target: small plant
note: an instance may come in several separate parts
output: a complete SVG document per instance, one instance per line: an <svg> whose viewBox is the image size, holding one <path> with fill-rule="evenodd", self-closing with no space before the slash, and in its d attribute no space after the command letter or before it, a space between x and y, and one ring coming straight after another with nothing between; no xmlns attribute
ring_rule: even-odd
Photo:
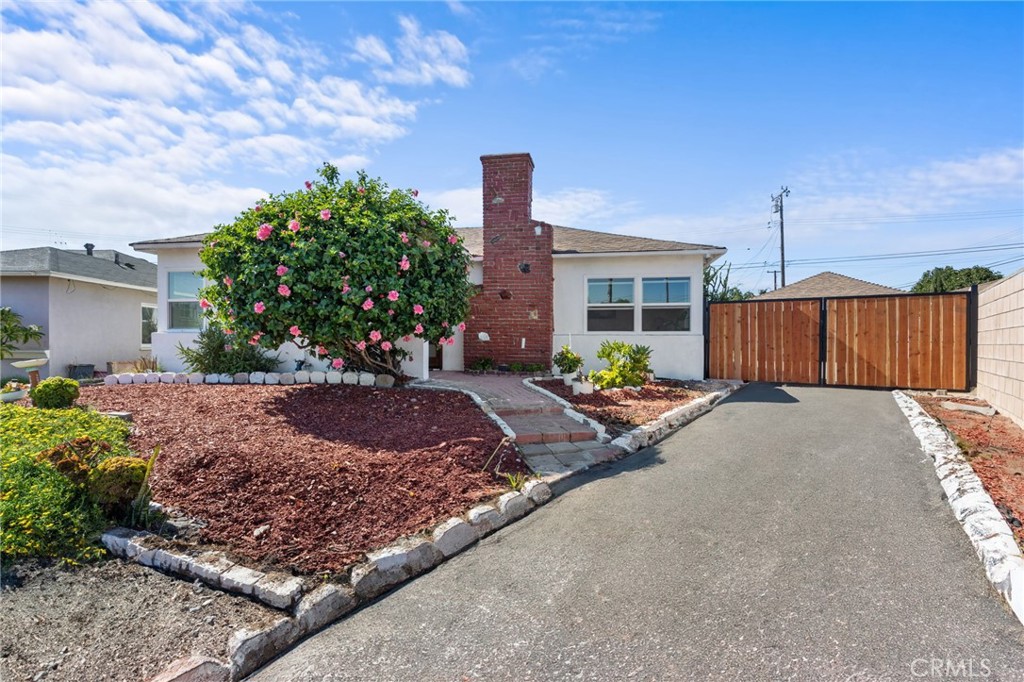
<svg viewBox="0 0 1024 682"><path fill-rule="evenodd" d="M508 366L511 372L522 372L524 369L524 365L521 363L512 363Z"/></svg>
<svg viewBox="0 0 1024 682"><path fill-rule="evenodd" d="M29 394L35 407L46 409L64 409L72 407L80 394L78 381L61 377L51 377L39 383Z"/></svg>
<svg viewBox="0 0 1024 682"><path fill-rule="evenodd" d="M160 452L160 446L156 446L146 465L144 476L135 499L132 503L128 523L131 527L140 528L148 528L154 520L154 515L150 508L152 497L152 492L149 482L153 469Z"/></svg>
<svg viewBox="0 0 1024 682"><path fill-rule="evenodd" d="M111 451L111 446L103 441L96 441L87 436L82 436L55 446L41 452L37 456L37 460L48 462L75 485L83 486L87 483L90 472L98 460Z"/></svg>
<svg viewBox="0 0 1024 682"><path fill-rule="evenodd" d="M567 345L563 345L559 351L552 358L553 363L558 367L562 374L574 374L579 371L583 364L583 359L581 355L575 352Z"/></svg>
<svg viewBox="0 0 1024 682"><path fill-rule="evenodd" d="M162 368L155 357L150 357L148 358L143 356L136 360L133 365L133 371L137 373L158 372L162 371Z"/></svg>
<svg viewBox="0 0 1024 682"><path fill-rule="evenodd" d="M21 316L9 307L0 307L0 358L9 358L16 349L16 344L23 344L31 342L38 342L43 336L43 329L38 325L23 325Z"/></svg>
<svg viewBox="0 0 1024 682"><path fill-rule="evenodd" d="M0 386L5 387L12 383L23 384L27 385L29 381L28 377L19 375L7 377L0 381Z"/></svg>
<svg viewBox="0 0 1024 682"><path fill-rule="evenodd" d="M178 355L190 372L210 374L249 372L271 372L276 370L279 363L278 355L267 355L260 346L241 342L234 335L230 335L213 325L208 325L197 337L192 348L188 348L178 343Z"/></svg>
<svg viewBox="0 0 1024 682"><path fill-rule="evenodd" d="M592 371L588 378L602 389L611 388L619 388L627 386L642 386L646 383L650 369L651 348L646 346L630 344L620 341L614 341L604 340L596 356L607 363L607 368L596 372Z"/></svg>
<svg viewBox="0 0 1024 682"><path fill-rule="evenodd" d="M515 491L520 491L523 487L530 477L528 474L522 473L508 473L504 474L511 489Z"/></svg>
<svg viewBox="0 0 1024 682"><path fill-rule="evenodd" d="M470 364L469 369L477 371L485 371L493 369L495 366L494 359L487 357L481 357Z"/></svg>
<svg viewBox="0 0 1024 682"><path fill-rule="evenodd" d="M11 393L19 391L27 390L30 386L28 382L23 382L12 380L5 380L2 388L0 388L0 392L5 393Z"/></svg>
<svg viewBox="0 0 1024 682"><path fill-rule="evenodd" d="M543 372L547 370L547 369L543 364L539 363L532 363L525 365L526 372Z"/></svg>
<svg viewBox="0 0 1024 682"><path fill-rule="evenodd" d="M112 457L101 462L88 473L88 492L101 507L109 518L116 519L124 518L138 495L145 480L148 466L146 460L130 457Z"/></svg>

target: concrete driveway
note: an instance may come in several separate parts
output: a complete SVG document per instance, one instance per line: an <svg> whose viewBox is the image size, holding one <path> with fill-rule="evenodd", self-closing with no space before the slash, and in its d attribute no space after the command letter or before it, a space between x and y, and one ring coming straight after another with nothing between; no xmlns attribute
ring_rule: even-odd
<svg viewBox="0 0 1024 682"><path fill-rule="evenodd" d="M887 392L752 385L656 447L572 481L574 488L522 521L487 538L476 547L298 646L253 676L255 680L796 680L1024 679L1024 630L989 587L968 540L951 515L933 471L891 395Z"/></svg>

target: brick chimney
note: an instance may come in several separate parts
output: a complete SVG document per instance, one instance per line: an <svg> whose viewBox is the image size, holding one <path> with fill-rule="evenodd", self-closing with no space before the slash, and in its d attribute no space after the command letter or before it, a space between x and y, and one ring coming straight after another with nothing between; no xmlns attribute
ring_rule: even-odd
<svg viewBox="0 0 1024 682"><path fill-rule="evenodd" d="M464 346L466 366L481 358L489 358L500 364L520 363L525 364L539 363L549 367L552 354L553 314L553 240L552 227L531 217L533 161L529 153L482 156L483 181L483 284L480 293L474 297ZM480 331L486 333L490 340L482 343L479 338Z"/></svg>

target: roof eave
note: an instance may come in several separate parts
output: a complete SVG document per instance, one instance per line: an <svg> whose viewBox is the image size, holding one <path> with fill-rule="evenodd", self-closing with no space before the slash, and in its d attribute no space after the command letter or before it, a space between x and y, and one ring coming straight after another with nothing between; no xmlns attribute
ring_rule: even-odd
<svg viewBox="0 0 1024 682"><path fill-rule="evenodd" d="M583 253L573 252L553 252L553 258L579 258L612 257L634 257L657 256L699 256L710 257L712 261L725 254L727 250L723 248L715 248L713 249L688 249L668 250L634 251L588 252Z"/></svg>

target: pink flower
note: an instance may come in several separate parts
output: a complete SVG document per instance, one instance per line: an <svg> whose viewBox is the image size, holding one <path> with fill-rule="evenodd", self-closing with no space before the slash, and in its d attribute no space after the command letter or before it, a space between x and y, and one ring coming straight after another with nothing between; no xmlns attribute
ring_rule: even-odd
<svg viewBox="0 0 1024 682"><path fill-rule="evenodd" d="M285 275L289 270L289 268L283 265L279 265L276 270L276 273L278 277Z"/></svg>
<svg viewBox="0 0 1024 682"><path fill-rule="evenodd" d="M300 328L296 325L292 325L289 329L289 332L295 337L301 336L301 332Z"/></svg>
<svg viewBox="0 0 1024 682"><path fill-rule="evenodd" d="M400 235L401 241L404 243L409 243L409 239L406 233L402 232Z"/></svg>
<svg viewBox="0 0 1024 682"><path fill-rule="evenodd" d="M385 341L381 343L381 349L384 351L389 351L391 350L393 346L392 346L391 342L387 341Z"/></svg>
<svg viewBox="0 0 1024 682"><path fill-rule="evenodd" d="M397 301L399 298L399 294L396 290L392 290L388 292L387 296L388 300L393 301Z"/></svg>
<svg viewBox="0 0 1024 682"><path fill-rule="evenodd" d="M348 255L344 252L340 252L339 251L338 256L343 259L347 257L345 256Z"/></svg>
<svg viewBox="0 0 1024 682"><path fill-rule="evenodd" d="M407 256L403 254L403 256L399 263L400 270L405 271L409 270L410 266L410 262Z"/></svg>
<svg viewBox="0 0 1024 682"><path fill-rule="evenodd" d="M211 308L212 306L211 304L206 298L202 298L199 303L201 308L205 310Z"/></svg>
<svg viewBox="0 0 1024 682"><path fill-rule="evenodd" d="M431 242L427 240L423 240L422 243L422 244L424 248L428 248L431 246Z"/></svg>
<svg viewBox="0 0 1024 682"><path fill-rule="evenodd" d="M410 342L412 337L410 335L406 335L401 339L405 342Z"/></svg>
<svg viewBox="0 0 1024 682"><path fill-rule="evenodd" d="M231 277L227 276L222 279L224 283L227 287L231 287L233 284L233 280Z"/></svg>
<svg viewBox="0 0 1024 682"><path fill-rule="evenodd" d="M367 298L361 306L364 311L369 311L375 306L371 298Z"/></svg>
<svg viewBox="0 0 1024 682"><path fill-rule="evenodd" d="M455 344L455 340L454 337L449 337L447 341L447 345L451 346Z"/></svg>
<svg viewBox="0 0 1024 682"><path fill-rule="evenodd" d="M291 291L289 287L284 284L278 286L277 290L279 294L285 297L289 297L291 295Z"/></svg>
<svg viewBox="0 0 1024 682"><path fill-rule="evenodd" d="M414 304L413 308L413 312L418 315L420 315L424 313L424 309L422 305L418 304Z"/></svg>
<svg viewBox="0 0 1024 682"><path fill-rule="evenodd" d="M226 351L230 351L232 350L232 346L229 344L225 344L224 346L224 350Z"/></svg>
<svg viewBox="0 0 1024 682"><path fill-rule="evenodd" d="M413 189L411 192L411 195L415 198L416 196L417 198L419 193L418 189Z"/></svg>
<svg viewBox="0 0 1024 682"><path fill-rule="evenodd" d="M300 228L299 220L292 219L288 225L289 229L293 232L298 232Z"/></svg>
<svg viewBox="0 0 1024 682"><path fill-rule="evenodd" d="M357 188L357 192L362 195L365 194L366 190L361 186Z"/></svg>
<svg viewBox="0 0 1024 682"><path fill-rule="evenodd" d="M340 358L336 358L332 360L331 366L335 369L340 369L344 364L344 360Z"/></svg>
<svg viewBox="0 0 1024 682"><path fill-rule="evenodd" d="M229 329L225 329L224 332L227 335L232 335L234 334L233 330Z"/></svg>
<svg viewBox="0 0 1024 682"><path fill-rule="evenodd" d="M250 345L255 346L259 344L259 338L255 336L250 339L249 338L248 344Z"/></svg>
<svg viewBox="0 0 1024 682"><path fill-rule="evenodd" d="M266 307L263 301L258 301L254 306L254 313L260 314L265 311Z"/></svg>
<svg viewBox="0 0 1024 682"><path fill-rule="evenodd" d="M327 355L329 354L327 348L322 345L318 345L316 348L316 353L319 355Z"/></svg>
<svg viewBox="0 0 1024 682"><path fill-rule="evenodd" d="M423 326L421 324L417 324L414 329L414 334L419 335L423 334L424 330Z"/></svg>
<svg viewBox="0 0 1024 682"><path fill-rule="evenodd" d="M458 330L462 332L466 331L466 326L465 322L460 322L458 325Z"/></svg>
<svg viewBox="0 0 1024 682"><path fill-rule="evenodd" d="M365 341L360 341L360 342L356 344L356 348L360 351L364 351L366 349L367 345Z"/></svg>
<svg viewBox="0 0 1024 682"><path fill-rule="evenodd" d="M273 232L273 228L268 224L265 223L260 225L257 234L257 238L261 241L265 241L271 236Z"/></svg>
<svg viewBox="0 0 1024 682"><path fill-rule="evenodd" d="M305 183L304 183L307 189L308 190L312 188L312 182L307 180Z"/></svg>
<svg viewBox="0 0 1024 682"><path fill-rule="evenodd" d="M391 316L392 316L396 313L395 312L393 309L389 309L388 311L388 315Z"/></svg>
<svg viewBox="0 0 1024 682"><path fill-rule="evenodd" d="M369 335L371 342L375 343L381 339L382 335L380 331L376 330L372 330Z"/></svg>
<svg viewBox="0 0 1024 682"><path fill-rule="evenodd" d="M330 219L331 217L331 211L327 209L324 209L320 211L320 218L325 221Z"/></svg>
<svg viewBox="0 0 1024 682"><path fill-rule="evenodd" d="M343 295L347 293L351 290L350 286L346 283L343 284L342 293Z"/></svg>
<svg viewBox="0 0 1024 682"><path fill-rule="evenodd" d="M457 243L459 238L455 235L450 235L448 238L448 242L453 245Z"/></svg>
<svg viewBox="0 0 1024 682"><path fill-rule="evenodd" d="M368 293L373 291L373 287L371 285L367 285L364 290Z"/></svg>
<svg viewBox="0 0 1024 682"><path fill-rule="evenodd" d="M447 338L445 337L440 337L440 339L438 341L439 345L446 345L447 343Z"/></svg>
<svg viewBox="0 0 1024 682"><path fill-rule="evenodd" d="M256 204L255 207L255 211L258 212L262 211L262 205L258 204Z"/></svg>
<svg viewBox="0 0 1024 682"><path fill-rule="evenodd" d="M443 322L442 321L442 326L446 328L449 326L447 322L447 321Z"/></svg>

